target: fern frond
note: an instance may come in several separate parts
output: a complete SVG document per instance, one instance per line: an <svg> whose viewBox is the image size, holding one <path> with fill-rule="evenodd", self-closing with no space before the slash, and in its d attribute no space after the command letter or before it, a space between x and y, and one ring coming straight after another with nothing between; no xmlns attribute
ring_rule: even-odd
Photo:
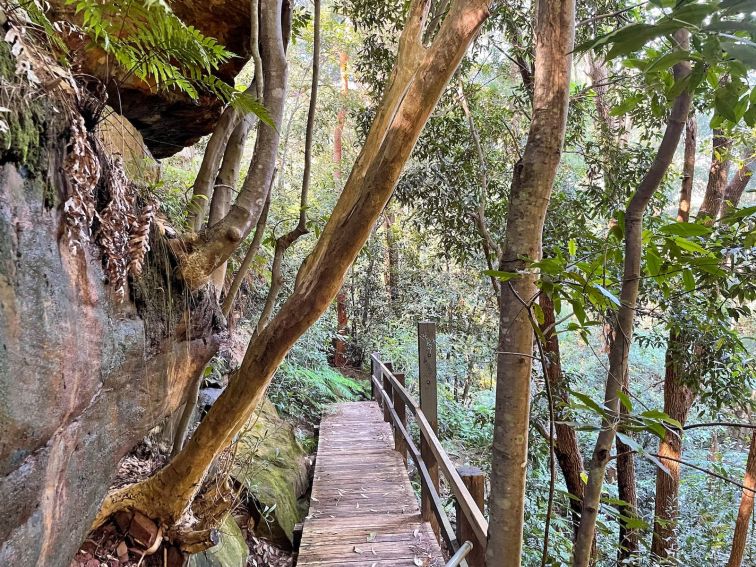
<svg viewBox="0 0 756 567"><path fill-rule="evenodd" d="M199 30L182 22L164 0L118 0L107 2L100 0L66 0L67 4L72 5L82 21L81 30L93 43L109 53L127 74L132 74L159 90L180 90L196 101L203 94L212 95L246 113L253 113L266 123L272 124L269 114L261 103L253 97L236 89L215 76L214 72L236 55L227 49L214 38L205 35Z"/></svg>

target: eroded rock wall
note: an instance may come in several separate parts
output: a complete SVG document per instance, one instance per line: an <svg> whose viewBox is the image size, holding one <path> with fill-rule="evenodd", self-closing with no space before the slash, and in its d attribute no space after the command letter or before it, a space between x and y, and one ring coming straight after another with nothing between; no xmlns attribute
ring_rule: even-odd
<svg viewBox="0 0 756 567"><path fill-rule="evenodd" d="M165 256L167 247L155 246L145 273L146 284L136 285L124 302L116 302L105 276L99 248L92 243L75 253L64 237L64 209L67 181L61 167L70 134L69 113L60 110L74 101L54 98L38 85L19 85L7 44L0 42L0 85L4 96L21 96L3 117L15 130L0 137L0 499L0 565L59 567L67 566L87 532L121 459L164 417L181 405L189 384L218 348L220 323L207 293L185 297L170 268L170 257L154 258L158 251ZM186 308L191 301L193 317L188 320Z"/></svg>

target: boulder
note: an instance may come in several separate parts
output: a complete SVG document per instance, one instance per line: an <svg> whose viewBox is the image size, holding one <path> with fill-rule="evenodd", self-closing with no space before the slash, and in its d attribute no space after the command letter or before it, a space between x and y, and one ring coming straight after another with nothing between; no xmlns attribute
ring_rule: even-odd
<svg viewBox="0 0 756 567"><path fill-rule="evenodd" d="M308 490L308 457L295 438L293 426L279 417L273 404L266 399L250 420L247 428L240 434L236 447L236 457L231 473L232 477L246 489L249 497L255 501L258 509L256 514L255 535L269 539L275 543L287 547L292 545L294 526L304 517L304 511L300 505L300 499ZM267 507L270 513L263 513Z"/></svg>
<svg viewBox="0 0 756 567"><path fill-rule="evenodd" d="M59 110L76 106L61 84L44 74L47 66L33 67L39 80L51 86L45 91L17 74L14 57L7 42L0 42L0 75L10 111L2 117L13 130L0 137L0 493L4 498L0 522L0 565L67 567L84 539L122 459L159 421L179 408L193 380L216 351L220 341L220 320L203 309L218 308L213 295L187 293L174 276L169 259L153 251L141 281L134 281L133 294L118 302L104 272L102 253L95 243L73 248L66 236L64 206L71 183L63 168L72 130L71 113ZM34 50L22 51L30 59Z"/></svg>
<svg viewBox="0 0 756 567"><path fill-rule="evenodd" d="M206 551L190 556L187 567L246 567L248 558L249 549L242 532L232 516L228 515L218 529L220 533L220 542Z"/></svg>

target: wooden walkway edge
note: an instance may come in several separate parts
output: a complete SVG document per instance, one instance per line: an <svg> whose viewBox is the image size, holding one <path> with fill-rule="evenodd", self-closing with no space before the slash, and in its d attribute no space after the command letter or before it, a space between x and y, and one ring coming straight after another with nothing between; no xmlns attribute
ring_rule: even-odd
<svg viewBox="0 0 756 567"><path fill-rule="evenodd" d="M304 525L297 566L348 567L442 567L444 563L442 552L429 523L422 521L417 501L401 456L395 451L391 426L384 421L382 411L376 402L354 402L333 405L321 423L310 509Z"/></svg>

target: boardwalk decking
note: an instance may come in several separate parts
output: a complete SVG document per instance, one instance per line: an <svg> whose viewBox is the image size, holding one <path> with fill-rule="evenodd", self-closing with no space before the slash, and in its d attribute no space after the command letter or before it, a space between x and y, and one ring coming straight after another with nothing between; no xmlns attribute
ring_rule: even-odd
<svg viewBox="0 0 756 567"><path fill-rule="evenodd" d="M309 513L305 521L297 566L347 567L442 567L444 563L439 545L428 523L421 520L418 504L401 457L394 449L393 433L376 402L336 403L321 422L313 488Z"/></svg>

